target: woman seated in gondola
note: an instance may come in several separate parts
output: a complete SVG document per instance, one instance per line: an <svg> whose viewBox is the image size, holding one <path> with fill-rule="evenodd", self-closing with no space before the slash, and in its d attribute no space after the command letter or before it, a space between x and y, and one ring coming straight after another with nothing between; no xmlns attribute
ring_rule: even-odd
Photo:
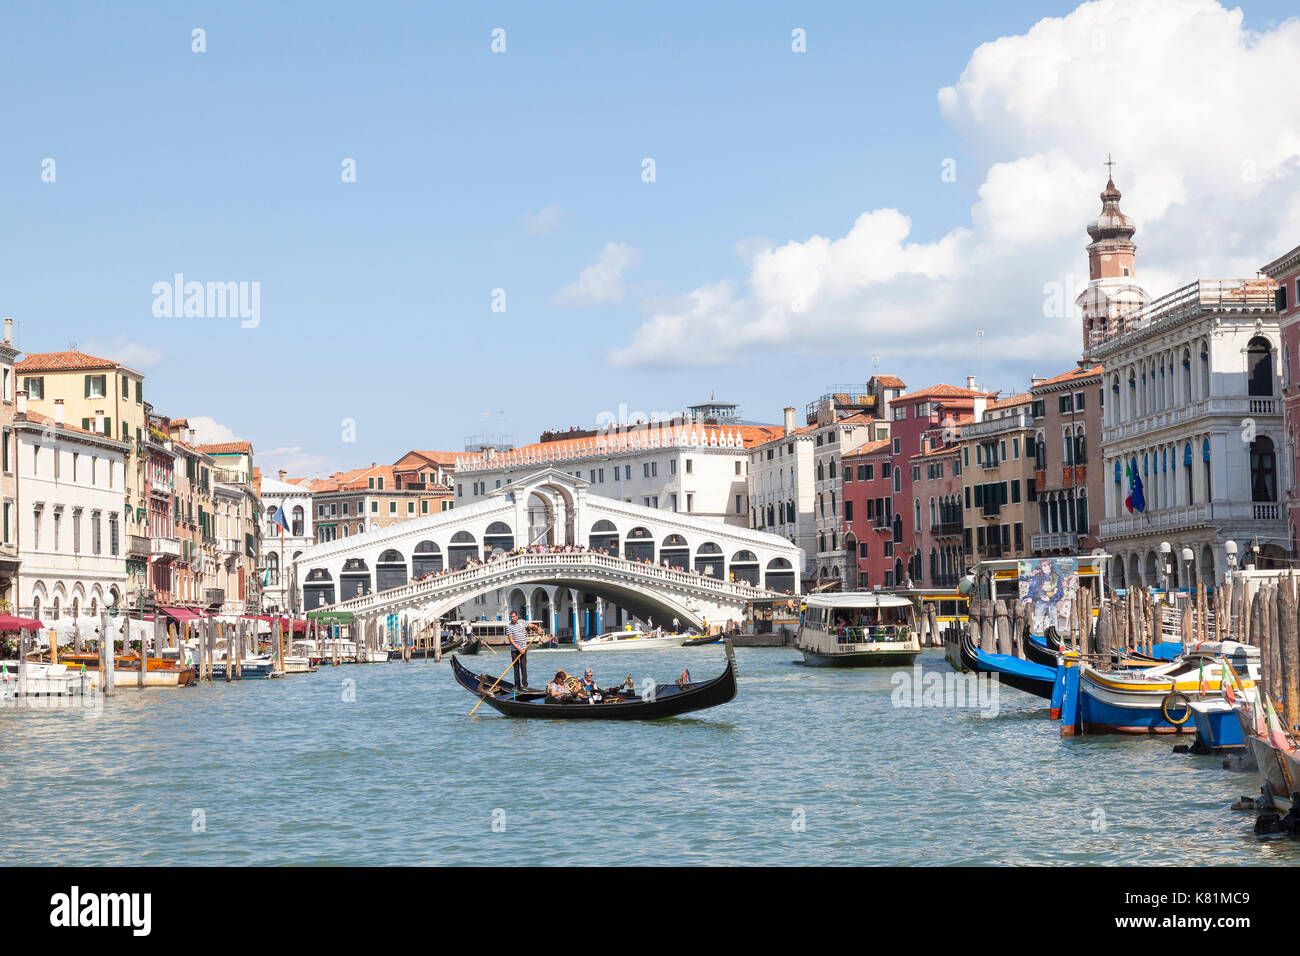
<svg viewBox="0 0 1300 956"><path fill-rule="evenodd" d="M558 703L567 703L572 701L574 696L568 685L568 678L565 671L561 670L556 673L554 680L547 685L546 692L548 700L552 700Z"/></svg>

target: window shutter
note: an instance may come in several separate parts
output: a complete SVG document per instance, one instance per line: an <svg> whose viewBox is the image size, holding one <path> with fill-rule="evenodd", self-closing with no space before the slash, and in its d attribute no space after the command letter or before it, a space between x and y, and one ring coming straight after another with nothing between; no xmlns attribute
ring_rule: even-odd
<svg viewBox="0 0 1300 956"><path fill-rule="evenodd" d="M111 417L105 417L104 424L104 435L111 438L113 433L111 423Z"/></svg>
<svg viewBox="0 0 1300 956"><path fill-rule="evenodd" d="M91 420L88 418L82 418L82 429L86 431L90 431Z"/></svg>
<svg viewBox="0 0 1300 956"><path fill-rule="evenodd" d="M84 397L89 398L91 393L91 376L87 374L84 377Z"/></svg>
<svg viewBox="0 0 1300 956"><path fill-rule="evenodd" d="M105 396L107 395L106 384L106 375L98 376L100 388L100 390Z"/></svg>

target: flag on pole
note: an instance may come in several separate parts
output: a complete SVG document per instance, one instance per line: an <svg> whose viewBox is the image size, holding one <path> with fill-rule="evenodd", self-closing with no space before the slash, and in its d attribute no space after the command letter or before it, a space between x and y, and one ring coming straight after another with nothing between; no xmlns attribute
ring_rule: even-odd
<svg viewBox="0 0 1300 956"><path fill-rule="evenodd" d="M290 529L285 516L283 507L277 507L275 513L274 522L280 529L282 537L290 531Z"/></svg>
<svg viewBox="0 0 1300 956"><path fill-rule="evenodd" d="M1282 725L1270 700L1265 699L1268 718L1268 740L1271 746L1280 751L1289 753L1294 750L1283 729Z"/></svg>
<svg viewBox="0 0 1300 956"><path fill-rule="evenodd" d="M1199 685L1198 689L1201 696L1203 697L1208 695L1209 689L1208 681L1205 675L1205 665L1204 658L1200 659L1199 678ZM1221 678L1221 687L1223 682Z"/></svg>
<svg viewBox="0 0 1300 956"><path fill-rule="evenodd" d="M1145 512L1145 503L1142 480L1138 472L1136 457L1133 457L1130 463L1126 463L1125 470L1128 481L1129 492L1125 499L1125 504L1129 512Z"/></svg>
<svg viewBox="0 0 1300 956"><path fill-rule="evenodd" d="M1220 665L1221 669L1221 677L1220 686L1225 699L1230 706L1236 704L1236 695L1235 693L1236 681L1234 672L1230 664L1225 659L1221 659Z"/></svg>

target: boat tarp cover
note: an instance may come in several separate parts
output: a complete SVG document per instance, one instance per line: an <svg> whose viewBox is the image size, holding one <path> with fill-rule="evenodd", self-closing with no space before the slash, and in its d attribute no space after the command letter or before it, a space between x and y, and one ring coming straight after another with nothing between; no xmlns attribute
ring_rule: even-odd
<svg viewBox="0 0 1300 956"><path fill-rule="evenodd" d="M1055 669L1010 655L991 653L976 650L977 658L981 667L990 671L1004 673L1052 683L1056 677Z"/></svg>

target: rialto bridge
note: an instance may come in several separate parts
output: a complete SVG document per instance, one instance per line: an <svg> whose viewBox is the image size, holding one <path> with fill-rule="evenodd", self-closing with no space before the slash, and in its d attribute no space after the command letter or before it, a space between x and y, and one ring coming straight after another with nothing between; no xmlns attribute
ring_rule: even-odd
<svg viewBox="0 0 1300 956"><path fill-rule="evenodd" d="M555 633L591 634L616 628L632 617L695 625L741 619L748 600L797 590L801 554L796 546L776 535L589 494L586 480L550 467L505 486L474 504L311 547L297 557L293 571L307 611L329 606L371 620L396 612L406 621L430 621L449 614L468 620L503 620L515 609ZM539 545L545 551L510 554Z"/></svg>

